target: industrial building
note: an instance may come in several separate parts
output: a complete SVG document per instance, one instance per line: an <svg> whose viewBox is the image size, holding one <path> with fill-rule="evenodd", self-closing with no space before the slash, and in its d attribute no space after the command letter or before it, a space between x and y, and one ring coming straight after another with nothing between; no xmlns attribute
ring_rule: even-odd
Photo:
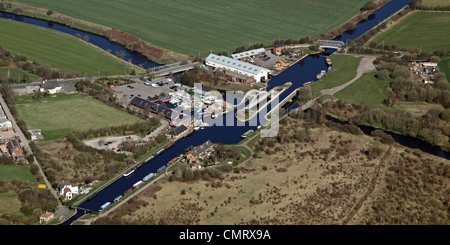
<svg viewBox="0 0 450 245"><path fill-rule="evenodd" d="M253 62L253 59L257 58L266 52L264 48L258 48L260 49L255 49L247 51L234 54L231 55L232 58L238 60L246 62Z"/></svg>
<svg viewBox="0 0 450 245"><path fill-rule="evenodd" d="M261 67L225 56L221 56L213 54L210 54L205 61L205 65L206 65L215 69L222 69L227 77L228 81L237 82L249 83L266 81L268 78L269 70L265 68Z"/></svg>

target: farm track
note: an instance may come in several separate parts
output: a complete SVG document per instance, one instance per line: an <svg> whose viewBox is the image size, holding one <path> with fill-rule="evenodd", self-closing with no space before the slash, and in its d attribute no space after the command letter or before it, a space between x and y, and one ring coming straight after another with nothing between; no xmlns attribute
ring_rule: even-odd
<svg viewBox="0 0 450 245"><path fill-rule="evenodd" d="M387 162L389 161L392 154L392 146L389 146L373 173L372 180L371 178L370 184L366 192L363 196L349 213L342 223L342 225L347 225L360 209L362 206L372 193L379 182L380 173L381 173L383 168L385 167Z"/></svg>

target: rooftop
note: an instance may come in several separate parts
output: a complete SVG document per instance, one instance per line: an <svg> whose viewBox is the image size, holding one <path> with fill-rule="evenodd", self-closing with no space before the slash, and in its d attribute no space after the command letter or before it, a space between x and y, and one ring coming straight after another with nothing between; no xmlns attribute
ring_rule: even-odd
<svg viewBox="0 0 450 245"><path fill-rule="evenodd" d="M260 53L265 52L265 49L263 48L258 48L260 49L255 49L247 51L234 54L231 55L233 59L238 59L248 57L259 54Z"/></svg>
<svg viewBox="0 0 450 245"><path fill-rule="evenodd" d="M253 74L255 75L259 73L263 70L267 70L265 68L261 67L241 61L237 60L224 56L219 56L214 54L210 54L206 59L206 61L214 62L228 67L236 69Z"/></svg>

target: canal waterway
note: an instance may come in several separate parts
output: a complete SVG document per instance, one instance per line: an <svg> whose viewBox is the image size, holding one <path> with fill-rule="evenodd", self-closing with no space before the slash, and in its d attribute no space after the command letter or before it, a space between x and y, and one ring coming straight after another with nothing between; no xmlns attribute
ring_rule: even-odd
<svg viewBox="0 0 450 245"><path fill-rule="evenodd" d="M130 176L126 178L122 177L97 193L96 197L79 204L80 208L96 211L106 202L113 202L117 196L122 195L136 183L141 180L150 173L156 173L159 168L165 165L171 160L184 152L184 150L191 146L197 146L210 139L213 143L234 144L239 142L243 133L251 129L256 130L258 125L266 123L263 117L259 117L254 121L248 122L242 125L239 124L234 116L235 110L215 119L224 123L230 121L226 119L232 118L234 122L234 126L220 126L214 125L195 132L185 138L178 141L170 148L166 150L156 157L145 163ZM88 35L89 42L105 50L110 50L113 54L117 51L122 52L126 54L123 59L137 65L142 65L144 68L155 67L159 65L136 52L131 52L119 44L112 42L101 36L94 34L71 28L67 26L52 22L8 13L0 12L0 17L14 20L36 25L56 30L73 35L79 34L83 36ZM319 54L308 56L279 75L271 79L267 90L269 91L274 87L282 85L287 82L292 82L292 86L279 97L279 101L281 101L309 81L316 81L316 75L322 70L326 70L327 66L325 60L325 56ZM394 0L371 15L368 19L363 21L357 25L355 30L346 32L334 39L343 41L352 40L360 36L411 2L411 0ZM83 215L85 211L79 211L77 214L63 224L68 226ZM390 133L397 142L406 140L401 139L403 136ZM448 159L448 155L437 152L431 153ZM289 110L298 107L296 103L287 108ZM275 103L268 106L268 111L276 105ZM421 150L427 146L419 142ZM331 54L334 51L329 49L327 55ZM410 138L408 141L417 139Z"/></svg>
<svg viewBox="0 0 450 245"><path fill-rule="evenodd" d="M109 40L103 36L80 30L70 27L66 25L50 21L34 18L16 14L0 11L0 17L6 19L17 21L42 27L54 30L75 36L78 34L86 41L106 51L110 52L115 55L124 60L132 63L139 66L140 64L145 69L152 68L160 65L148 59L144 56L136 52L128 50L120 44L113 42ZM124 55L122 56L118 56L119 53Z"/></svg>

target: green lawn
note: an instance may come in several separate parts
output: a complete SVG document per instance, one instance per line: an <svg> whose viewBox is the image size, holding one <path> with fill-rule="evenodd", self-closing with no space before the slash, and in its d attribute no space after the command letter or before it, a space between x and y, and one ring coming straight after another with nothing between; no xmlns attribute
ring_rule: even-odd
<svg viewBox="0 0 450 245"><path fill-rule="evenodd" d="M450 83L450 58L446 58L448 59L441 60L438 64L439 70L444 73L446 74L447 81L449 81Z"/></svg>
<svg viewBox="0 0 450 245"><path fill-rule="evenodd" d="M39 78L38 76L30 73L19 68L8 68L0 67L0 80L4 80L5 81L9 79L10 78L14 79L14 82L20 83L25 79L23 78L28 77L28 82L31 82ZM9 73L9 77L8 75Z"/></svg>
<svg viewBox="0 0 450 245"><path fill-rule="evenodd" d="M446 50L450 50L450 12L424 12L420 11L412 13L387 30L376 36L373 41L378 44L382 44L383 40L385 45L395 45L398 47L406 48L410 50L415 49L425 51L434 51L440 48L445 48Z"/></svg>
<svg viewBox="0 0 450 245"><path fill-rule="evenodd" d="M24 120L29 129L41 129L45 140L63 139L71 130L80 131L102 128L109 126L117 126L127 124L132 124L143 120L133 116L114 108L108 106L92 98L79 94L68 95L64 94L59 94L54 98L49 98L44 100L38 101L33 100L31 96L20 96L16 101L16 106L20 119Z"/></svg>
<svg viewBox="0 0 450 245"><path fill-rule="evenodd" d="M5 182L10 182L15 179L17 179L23 182L30 183L35 182L37 181L36 176L33 175L30 171L30 167L24 166L4 165L0 165L0 180L7 181Z"/></svg>
<svg viewBox="0 0 450 245"><path fill-rule="evenodd" d="M29 60L33 60L39 63L44 64L63 70L75 73L83 73L91 75L97 75L99 70L103 74L113 75L114 74L121 75L125 73L125 68L129 75L131 65L122 61L118 58L73 36L64 34L60 32L23 23L4 19L0 19L0 46L10 51L15 54L21 54L26 56Z"/></svg>
<svg viewBox="0 0 450 245"><path fill-rule="evenodd" d="M364 74L356 81L347 87L335 94L336 98L352 103L357 104L378 107L383 106L384 108L383 102L386 97L387 99L386 89L389 85L391 81L390 79L380 80L376 78L376 72L373 72Z"/></svg>
<svg viewBox="0 0 450 245"><path fill-rule="evenodd" d="M334 54L330 56L333 65L331 70L322 78L315 83L311 85L311 90L314 97L320 96L320 90L338 86L347 82L354 78L361 59L354 56Z"/></svg>
<svg viewBox="0 0 450 245"><path fill-rule="evenodd" d="M278 1L260 0L218 0L214 1L194 0L185 1L181 0L135 0L131 1L121 0L18 0L18 2L51 10L79 19L128 32L154 45L181 53L195 56L199 54L205 56L212 50L215 52L233 50L239 46L259 43L272 44L277 38L285 39L289 38L298 39L309 36L315 37L340 25L358 13L367 0L320 0L282 0Z"/></svg>

